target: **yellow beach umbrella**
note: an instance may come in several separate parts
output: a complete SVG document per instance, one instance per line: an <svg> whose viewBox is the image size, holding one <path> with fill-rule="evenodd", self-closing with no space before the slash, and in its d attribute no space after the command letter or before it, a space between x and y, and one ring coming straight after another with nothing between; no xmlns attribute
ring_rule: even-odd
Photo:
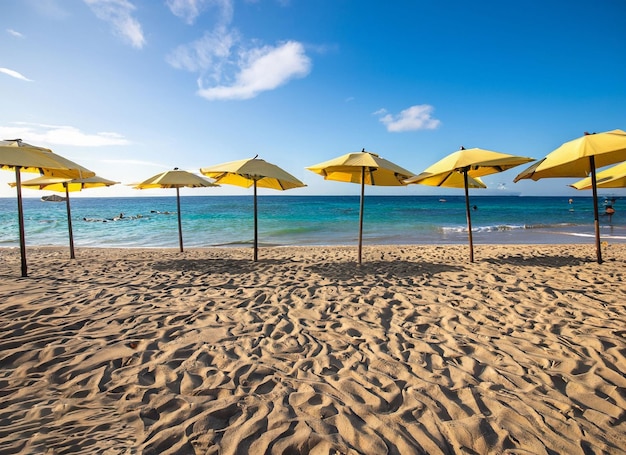
<svg viewBox="0 0 626 455"><path fill-rule="evenodd" d="M75 258L72 223L71 218L71 211L69 193L89 188L106 187L114 185L118 183L98 176L76 179L69 179L65 178L41 176L27 181L21 182L21 186L25 188L63 192L65 193L69 237L70 255L71 260ZM11 186L17 186L17 183L10 183Z"/></svg>
<svg viewBox="0 0 626 455"><path fill-rule="evenodd" d="M103 178L96 175L92 177L71 179L59 177L49 177L44 175L21 183L22 187L26 187L32 189L48 190L58 192L76 192L85 189L111 186L120 183ZM11 183L10 186L15 186L15 183Z"/></svg>
<svg viewBox="0 0 626 455"><path fill-rule="evenodd" d="M414 177L413 173L385 159L374 153L363 150L351 153L305 168L322 176L328 180L361 184L358 247L358 264L362 263L362 243L364 196L364 185L389 186L404 186L407 178Z"/></svg>
<svg viewBox="0 0 626 455"><path fill-rule="evenodd" d="M516 182L522 179L538 180L542 178L577 177L590 177L593 195L595 236L597 259L597 263L602 263L597 192L597 182L596 169L626 160L626 132L617 129L611 131L590 134L586 133L581 137L565 143L519 174L514 180Z"/></svg>
<svg viewBox="0 0 626 455"><path fill-rule="evenodd" d="M432 186L451 188L465 188L465 172L457 171L445 175L429 172L430 168L407 180L406 183L411 184L417 183ZM467 179L468 183L468 188L479 188L483 189L486 188L486 184L478 177L474 178L468 175Z"/></svg>
<svg viewBox="0 0 626 455"><path fill-rule="evenodd" d="M353 183L358 183L364 185L389 186L405 186L404 180L414 175L413 173L387 160L372 152L369 152L364 149L360 152L352 152L339 157L305 168L324 177L325 180L329 180Z"/></svg>
<svg viewBox="0 0 626 455"><path fill-rule="evenodd" d="M245 188L254 187L253 200L254 198L254 246L253 259L256 263L258 259L258 226L257 203L257 187L267 188L277 190L287 190L306 186L305 184L292 175L275 165L259 158L258 155L251 159L246 159L228 162L212 166L200 168L202 174L214 179L216 183L240 186Z"/></svg>
<svg viewBox="0 0 626 455"><path fill-rule="evenodd" d="M28 144L19 139L13 140L4 140L0 141L0 169L34 173L48 176L63 177L71 179L96 176L94 172L53 152L49 149Z"/></svg>
<svg viewBox="0 0 626 455"><path fill-rule="evenodd" d="M69 178L93 177L95 173L63 157L54 153L50 149L34 146L26 143L19 139L0 141L0 170L15 170L17 195L21 262L21 272L23 277L27 277L27 269L23 213L21 187L21 171L38 173L49 176L55 176Z"/></svg>
<svg viewBox="0 0 626 455"><path fill-rule="evenodd" d="M168 171L153 176L146 180L132 185L135 189L172 188L176 188L178 222L179 242L180 252L183 252L183 245L182 226L180 204L180 197L179 188L184 187L198 188L201 187L217 187L218 185L209 181L202 177L187 171L176 169Z"/></svg>
<svg viewBox="0 0 626 455"><path fill-rule="evenodd" d="M626 161L597 173L596 177L597 187L600 188L626 188ZM591 176L578 181L570 186L579 190L587 190L592 188Z"/></svg>
<svg viewBox="0 0 626 455"><path fill-rule="evenodd" d="M516 166L533 161L531 158L516 156L478 148L466 149L462 146L459 151L454 152L434 164L417 176L406 180L406 183L414 183L435 186L465 188L466 213L470 254L470 262L474 261L472 229L468 188L487 188L479 177L504 171Z"/></svg>

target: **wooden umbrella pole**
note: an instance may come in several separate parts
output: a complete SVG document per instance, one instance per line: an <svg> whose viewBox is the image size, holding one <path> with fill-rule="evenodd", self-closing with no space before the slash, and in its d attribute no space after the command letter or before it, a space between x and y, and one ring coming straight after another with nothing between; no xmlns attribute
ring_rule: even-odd
<svg viewBox="0 0 626 455"><path fill-rule="evenodd" d="M590 156L591 177L594 209L594 217L595 239L597 255L597 261L600 265L603 261L602 258L600 236L599 214L598 203L597 186L597 182L595 164L595 160L594 156Z"/></svg>
<svg viewBox="0 0 626 455"><path fill-rule="evenodd" d="M258 180L254 179L254 234L254 244L253 249L254 247L253 258L254 262L258 262L258 226L257 203L257 181Z"/></svg>
<svg viewBox="0 0 626 455"><path fill-rule="evenodd" d="M70 257L71 259L75 259L75 253L74 246L73 233L71 215L70 201L69 194L68 183L64 181L63 185L65 189L66 200L67 218L69 235Z"/></svg>
<svg viewBox="0 0 626 455"><path fill-rule="evenodd" d="M180 252L183 252L183 241L182 230L181 213L180 202L179 187L176 187L177 205L178 222L179 240Z"/></svg>
<svg viewBox="0 0 626 455"><path fill-rule="evenodd" d="M466 213L468 229L468 234L470 254L470 262L474 262L473 242L472 229L470 209L468 183L468 168L463 169L464 181L465 198L466 206Z"/></svg>
<svg viewBox="0 0 626 455"><path fill-rule="evenodd" d="M364 165L361 169L361 186L359 220L359 226L358 249L358 264L362 264L362 243L363 221L364 201L365 169Z"/></svg>
<svg viewBox="0 0 626 455"><path fill-rule="evenodd" d="M24 219L22 201L21 186L21 182L20 167L16 165L15 169L16 175L16 186L17 192L18 212L19 235L21 258L21 277L28 277L27 270L25 241Z"/></svg>

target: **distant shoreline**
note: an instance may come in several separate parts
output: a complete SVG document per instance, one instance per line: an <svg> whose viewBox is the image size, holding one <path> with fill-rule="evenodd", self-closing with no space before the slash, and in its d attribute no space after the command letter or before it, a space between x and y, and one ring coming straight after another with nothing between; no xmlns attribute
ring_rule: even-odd
<svg viewBox="0 0 626 455"><path fill-rule="evenodd" d="M537 195L511 194L481 194L472 190L469 198L482 197L539 198L590 199L593 197L589 191L579 195ZM161 193L141 194L130 196L122 196L118 195L110 196L89 196L86 191L85 194L73 193L69 196L72 201L74 198L83 199L108 199L163 198L176 198L175 192L170 194L163 190ZM260 194L257 196L261 198L280 197L309 198L314 197L318 198L327 197L331 198L338 197L350 197L359 198L359 194L296 194L285 192L277 192L270 194ZM400 194L365 194L366 199L371 198L399 197L416 198L464 198L462 191L457 194L451 194L449 193L436 195ZM220 197L252 197L252 194L184 194L182 191L179 197L184 198L209 197L207 198ZM598 193L599 199L607 197L614 197L618 199L626 199L626 193L622 194L606 193ZM29 196L22 193L22 199L37 200L41 200L42 195L34 196ZM16 196L0 196L0 200L14 200Z"/></svg>

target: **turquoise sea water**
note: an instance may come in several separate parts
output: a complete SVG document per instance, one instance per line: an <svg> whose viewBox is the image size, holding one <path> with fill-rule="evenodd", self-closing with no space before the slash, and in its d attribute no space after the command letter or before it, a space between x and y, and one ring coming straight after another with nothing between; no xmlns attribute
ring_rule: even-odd
<svg viewBox="0 0 626 455"><path fill-rule="evenodd" d="M593 212L592 199L588 197L573 198L571 204L568 197L518 197L476 196L471 198L473 230L475 244L593 243ZM113 198L71 198L71 205L75 247L178 247L178 231L175 196L161 197ZM359 196L264 196L258 198L259 245L356 245L358 234ZM467 242L465 198L460 196L445 196L445 202L434 196L365 196L364 244L458 244ZM181 196L181 212L185 247L236 246L251 245L253 240L253 196ZM25 198L24 203L26 245L68 246L66 203L45 202L34 198ZM19 244L16 198L0 198L0 247L13 247ZM602 240L616 243L626 243L626 199L618 199L614 205L616 212L610 223L606 215L600 218ZM604 212L601 199L600 212Z"/></svg>

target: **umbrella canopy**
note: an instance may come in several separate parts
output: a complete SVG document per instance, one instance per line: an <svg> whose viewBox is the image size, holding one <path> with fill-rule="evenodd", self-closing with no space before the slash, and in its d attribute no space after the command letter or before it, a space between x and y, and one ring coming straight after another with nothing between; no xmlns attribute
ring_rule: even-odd
<svg viewBox="0 0 626 455"><path fill-rule="evenodd" d="M175 169L155 175L144 181L132 185L136 189L171 188L176 188L179 241L180 252L183 252L183 244L179 189L182 187L190 187L194 188L203 187L214 187L220 186L207 180L202 177L186 171L175 168Z"/></svg>
<svg viewBox="0 0 626 455"><path fill-rule="evenodd" d="M477 148L466 149L462 146L461 149L448 155L428 168L421 174L409 180L409 183L418 183L434 186L447 186L456 187L455 182L450 185L444 185L448 179L453 179L466 171L470 177L480 177L504 171L519 165L534 161L534 158L521 157L483 149Z"/></svg>
<svg viewBox="0 0 626 455"><path fill-rule="evenodd" d="M531 179L536 181L542 178L569 177L587 177L597 169L626 160L626 132L618 129L602 133L585 134L578 138L563 144L545 157L522 172L514 180Z"/></svg>
<svg viewBox="0 0 626 455"><path fill-rule="evenodd" d="M228 162L212 166L200 168L202 174L212 178L218 183L228 184L247 188L254 186L254 246L253 259L256 263L258 259L258 225L257 202L257 187L261 187L278 190L287 190L306 186L305 184L292 175L275 165L258 158L258 155L251 159L246 159Z"/></svg>
<svg viewBox="0 0 626 455"><path fill-rule="evenodd" d="M417 183L432 186L451 188L465 188L465 174L461 171L457 171L445 174L434 174L425 169L425 171L416 176L406 180L407 184ZM478 177L472 177L468 175L467 180L468 184L468 188L487 188L485 183Z"/></svg>
<svg viewBox="0 0 626 455"><path fill-rule="evenodd" d="M214 179L219 183L228 184L247 188L254 186L278 190L285 190L307 186L296 178L279 167L256 157L251 159L246 159L228 162L208 167L201 168L200 172L205 175Z"/></svg>
<svg viewBox="0 0 626 455"><path fill-rule="evenodd" d="M49 149L35 146L26 143L19 139L13 140L4 140L0 141L0 168L4 170L19 170L25 172L37 173L48 176L52 176L71 179L89 177L95 176L95 173L53 152Z"/></svg>
<svg viewBox="0 0 626 455"><path fill-rule="evenodd" d="M478 148L466 149L462 146L459 151L454 152L434 164L417 176L406 180L406 183L415 183L433 186L454 187L461 187L465 189L466 212L470 253L470 262L474 262L472 229L468 188L487 188L479 177L504 171L516 166L533 161L531 158L516 156Z"/></svg>
<svg viewBox="0 0 626 455"><path fill-rule="evenodd" d="M413 173L387 160L374 153L363 150L351 153L305 168L324 177L325 180L331 180L343 182L357 183L361 184L358 248L358 264L362 263L362 241L364 198L364 185L391 186L406 186L405 180L415 175Z"/></svg>
<svg viewBox="0 0 626 455"><path fill-rule="evenodd" d="M66 198L66 205L69 235L70 255L71 260L75 258L72 223L71 218L71 212L69 192L80 191L87 188L91 188L111 186L118 183L98 176L76 179L69 179L65 178L41 176L21 183L21 187L31 189L48 190L59 192L65 192ZM9 184L16 187L17 182Z"/></svg>
<svg viewBox="0 0 626 455"><path fill-rule="evenodd" d="M522 179L538 180L542 178L575 177L585 177L590 176L593 195L595 238L597 258L598 263L602 263L598 206L596 169L626 160L626 132L617 129L611 131L590 134L586 133L581 137L565 143L550 153L544 158L520 173L514 180L516 182Z"/></svg>
<svg viewBox="0 0 626 455"><path fill-rule="evenodd" d="M103 178L96 175L92 177L72 179L60 177L49 177L44 175L21 183L21 186L25 188L47 190L58 192L71 192L82 191L83 189L112 186L120 183ZM11 186L15 186L17 183L10 183Z"/></svg>
<svg viewBox="0 0 626 455"><path fill-rule="evenodd" d="M0 141L0 170L15 170L18 207L18 213L22 276L26 278L27 274L26 254L21 188L21 171L28 172L34 172L49 176L55 176L69 178L93 177L95 173L73 162L54 153L48 149L27 144L20 139Z"/></svg>
<svg viewBox="0 0 626 455"><path fill-rule="evenodd" d="M354 152L305 168L324 177L325 180L329 180L380 186L401 186L405 185L404 180L414 175L413 173L387 160L372 152L368 152L364 149L360 152Z"/></svg>
<svg viewBox="0 0 626 455"><path fill-rule="evenodd" d="M626 162L623 162L597 173L596 177L597 187L600 188L622 188L626 187ZM579 190L587 190L592 188L591 178L587 177L569 186Z"/></svg>
<svg viewBox="0 0 626 455"><path fill-rule="evenodd" d="M211 182L201 176L194 174L193 173L176 168L173 170L167 171L153 176L143 182L132 184L137 189L168 188L174 188L189 187L193 188L206 187L215 187L220 185Z"/></svg>

